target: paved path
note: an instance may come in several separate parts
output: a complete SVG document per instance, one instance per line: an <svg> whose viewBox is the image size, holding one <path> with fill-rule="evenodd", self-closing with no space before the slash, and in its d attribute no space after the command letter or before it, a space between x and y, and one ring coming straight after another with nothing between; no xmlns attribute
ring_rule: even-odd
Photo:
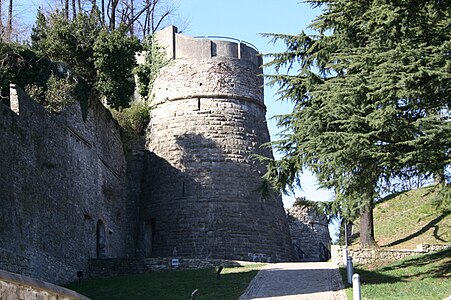
<svg viewBox="0 0 451 300"><path fill-rule="evenodd" d="M294 299L303 300L307 299L322 300L341 300L346 299L345 293L342 289L342 282L336 265L331 263L323 262L301 262L297 263L285 263L269 264L259 271L246 290L242 296L241 294L240 300L257 299L275 299L279 300L286 299Z"/></svg>

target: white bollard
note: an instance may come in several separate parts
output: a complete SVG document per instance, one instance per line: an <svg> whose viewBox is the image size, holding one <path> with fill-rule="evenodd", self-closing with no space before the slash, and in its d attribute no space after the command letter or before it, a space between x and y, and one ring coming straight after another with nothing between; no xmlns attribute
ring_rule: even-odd
<svg viewBox="0 0 451 300"><path fill-rule="evenodd" d="M352 277L353 298L353 300L361 300L361 293L360 278L359 274L354 274Z"/></svg>
<svg viewBox="0 0 451 300"><path fill-rule="evenodd" d="M342 255L343 253L343 262L345 269L347 266L348 254L348 250L346 246L343 250Z"/></svg>
<svg viewBox="0 0 451 300"><path fill-rule="evenodd" d="M353 267L352 258L353 257L348 256L347 267L347 275L348 283L351 284L352 284Z"/></svg>

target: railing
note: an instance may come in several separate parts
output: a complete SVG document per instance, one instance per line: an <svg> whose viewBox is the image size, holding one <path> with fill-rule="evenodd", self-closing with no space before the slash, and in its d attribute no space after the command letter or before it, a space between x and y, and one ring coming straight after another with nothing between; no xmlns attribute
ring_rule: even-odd
<svg viewBox="0 0 451 300"><path fill-rule="evenodd" d="M222 36L195 36L192 38L201 39L219 39L232 41L244 44L251 47L258 52L259 52L258 48L254 45L246 41L240 40L235 38Z"/></svg>
<svg viewBox="0 0 451 300"><path fill-rule="evenodd" d="M321 261L328 261L331 257L331 253L329 249L321 242L320 243L320 254L319 256Z"/></svg>
<svg viewBox="0 0 451 300"><path fill-rule="evenodd" d="M302 260L302 259L309 258L309 257L297 244L293 243L294 247L295 246L298 256L298 258Z"/></svg>

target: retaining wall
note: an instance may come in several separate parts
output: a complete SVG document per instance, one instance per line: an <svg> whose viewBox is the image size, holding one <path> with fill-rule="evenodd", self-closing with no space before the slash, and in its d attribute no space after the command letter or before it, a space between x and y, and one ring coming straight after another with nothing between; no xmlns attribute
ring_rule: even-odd
<svg viewBox="0 0 451 300"><path fill-rule="evenodd" d="M354 265L358 264L362 265L367 264L371 264L383 262L388 263L393 262L413 256L423 254L425 254L450 248L451 248L451 245L437 245L419 244L416 249L348 249L348 255L352 257ZM332 261L339 264L343 264L342 251L345 247L333 246L332 249Z"/></svg>
<svg viewBox="0 0 451 300"><path fill-rule="evenodd" d="M89 263L89 277L102 277L121 276L126 275L177 269L183 270L190 269L198 269L215 268L220 266L227 267L234 267L260 263L258 262L253 262L232 260L216 259L199 259L179 258L179 264L176 268L172 264L172 258L148 258L144 259L113 259L91 260Z"/></svg>
<svg viewBox="0 0 451 300"><path fill-rule="evenodd" d="M53 300L57 299L62 300L88 300L90 299L71 290L29 277L0 270L0 299L26 299Z"/></svg>

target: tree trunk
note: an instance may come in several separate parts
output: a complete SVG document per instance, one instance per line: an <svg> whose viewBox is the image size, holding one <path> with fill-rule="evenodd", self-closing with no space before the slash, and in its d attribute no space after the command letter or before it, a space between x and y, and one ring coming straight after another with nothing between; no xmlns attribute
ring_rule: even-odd
<svg viewBox="0 0 451 300"><path fill-rule="evenodd" d="M116 23L115 25L116 13L116 9L118 5L119 1L120 0L112 0L111 3L111 7L110 24L110 29L113 30L115 29Z"/></svg>
<svg viewBox="0 0 451 300"><path fill-rule="evenodd" d="M5 40L9 40L11 39L12 31L12 24L13 6L13 0L10 0L9 3L8 14L7 25L5 35Z"/></svg>
<svg viewBox="0 0 451 300"><path fill-rule="evenodd" d="M4 30L2 16L2 0L0 0L0 39L3 39L4 35Z"/></svg>
<svg viewBox="0 0 451 300"><path fill-rule="evenodd" d="M72 11L73 9L72 13L72 17L74 21L76 17L76 0L72 0Z"/></svg>
<svg viewBox="0 0 451 300"><path fill-rule="evenodd" d="M65 13L64 11L66 19L69 19L69 0L65 0Z"/></svg>
<svg viewBox="0 0 451 300"><path fill-rule="evenodd" d="M134 0L131 0L130 3L131 10L130 15L130 21L131 19L130 28L130 35L134 35L134 20L133 22L134 18Z"/></svg>
<svg viewBox="0 0 451 300"><path fill-rule="evenodd" d="M360 246L363 248L372 248L377 246L375 240L374 235L373 212L373 208L372 201L371 201L367 204L366 204L361 213L360 218Z"/></svg>
<svg viewBox="0 0 451 300"><path fill-rule="evenodd" d="M104 0L102 0L101 3L101 21L102 25L105 25L105 4Z"/></svg>
<svg viewBox="0 0 451 300"><path fill-rule="evenodd" d="M434 178L435 184L439 185L440 186L446 183L446 179L444 171L442 172L436 172L438 173L434 174Z"/></svg>

